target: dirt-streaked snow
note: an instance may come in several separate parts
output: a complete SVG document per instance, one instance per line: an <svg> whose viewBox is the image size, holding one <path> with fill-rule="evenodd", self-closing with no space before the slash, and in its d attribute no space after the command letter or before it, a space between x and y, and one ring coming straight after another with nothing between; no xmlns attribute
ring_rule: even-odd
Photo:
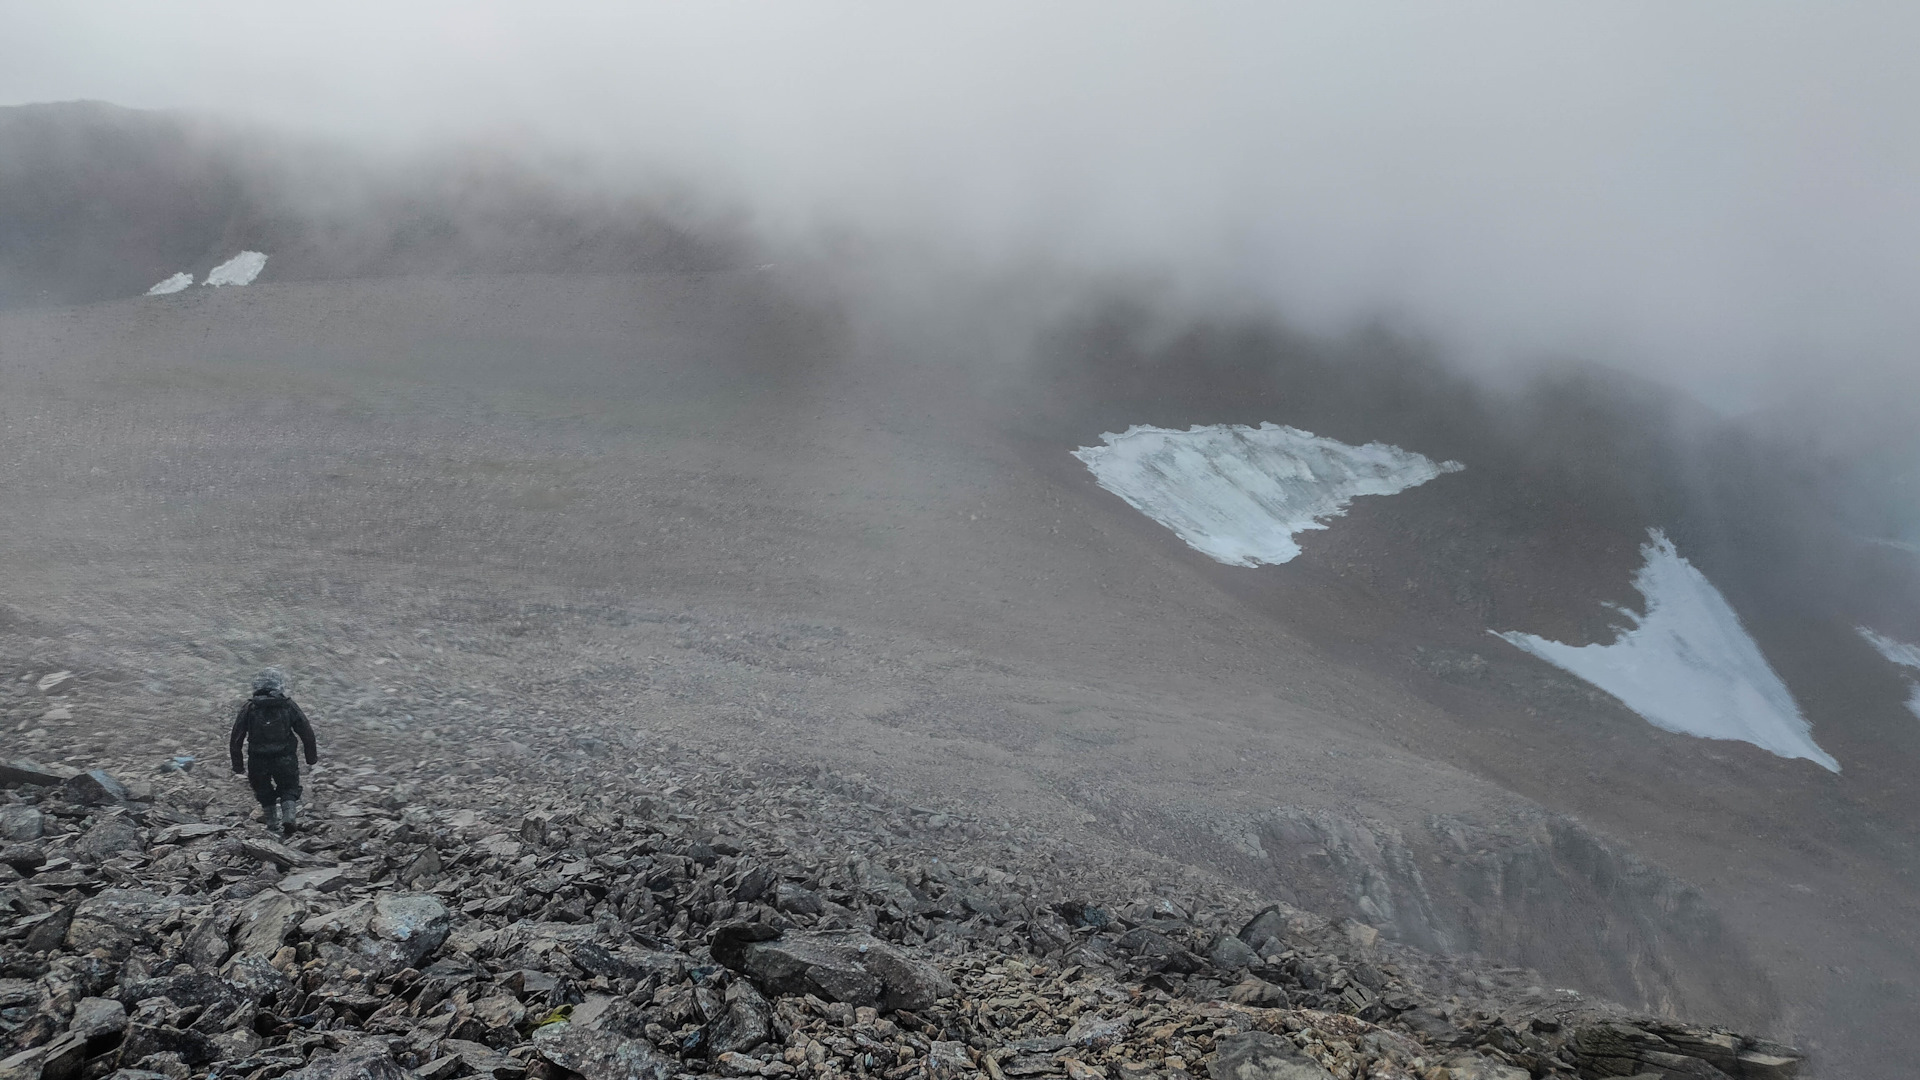
<svg viewBox="0 0 1920 1080"><path fill-rule="evenodd" d="M1340 515L1356 496L1394 494L1464 467L1456 462L1437 463L1417 453L1377 442L1357 447L1290 427L1264 423L1257 427L1221 425L1195 426L1186 432L1137 424L1121 434L1103 433L1103 446L1079 448L1072 453L1090 469L1101 486L1176 533L1185 543L1222 563L1248 567L1289 562L1301 552L1292 535L1300 531L1327 528L1324 519Z"/></svg>
<svg viewBox="0 0 1920 1080"><path fill-rule="evenodd" d="M1859 626L1856 631L1890 663L1920 671L1920 647L1897 640L1878 633L1865 626ZM1920 681L1909 679L1909 697L1906 703L1909 710L1920 718Z"/></svg>
<svg viewBox="0 0 1920 1080"><path fill-rule="evenodd" d="M1573 646L1518 632L1497 633L1501 638L1611 694L1650 723L1665 730L1707 738L1746 741L1782 757L1808 759L1838 773L1838 762L1814 743L1809 722L1724 597L1701 572L1679 554L1664 533L1652 529L1642 551L1646 561L1632 583L1645 599L1646 614L1620 611L1635 624L1610 644Z"/></svg>
<svg viewBox="0 0 1920 1080"><path fill-rule="evenodd" d="M183 291L192 285L194 280L192 274L185 272L178 272L157 283L148 290L146 295L151 296L167 295Z"/></svg>
<svg viewBox="0 0 1920 1080"><path fill-rule="evenodd" d="M212 287L248 285L253 282L264 268L268 258L264 253L253 251L244 251L210 270L204 284Z"/></svg>

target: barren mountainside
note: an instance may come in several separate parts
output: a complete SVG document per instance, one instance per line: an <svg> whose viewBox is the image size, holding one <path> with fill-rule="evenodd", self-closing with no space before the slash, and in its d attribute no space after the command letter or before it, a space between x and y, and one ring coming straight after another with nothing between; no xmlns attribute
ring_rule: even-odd
<svg viewBox="0 0 1920 1080"><path fill-rule="evenodd" d="M145 1060L181 1077L414 1071L427 1080L631 1069L740 1075L1070 1077L1455 1076L1792 1075L1899 1077L1920 1052L1905 1017L1920 968L1910 774L1920 743L1904 674L1855 629L1918 641L1910 554L1867 537L1816 449L1602 370L1574 367L1492 389L1385 331L1320 340L1275 325L1175 315L1149 296L1088 290L1032 326L1020 356L967 359L966 327L1003 341L1008 315L962 289L938 341L873 312L859 267L772 264L663 210L574 203L502 165L314 209L276 186L285 154L188 121L85 105L1 111L0 203L0 448L4 748L58 783L8 787L7 820L41 823L9 849L6 1038L85 1079ZM1225 566L1103 488L1073 452L1129 428L1270 424L1462 464L1395 494L1360 496L1281 565ZM1723 597L1838 768L1654 726L1619 699L1495 636L1514 631L1576 646L1613 643L1649 603L1633 586L1650 529L1659 529ZM323 745L307 833L270 841L221 760L232 697L263 663L287 667ZM366 960L406 905L424 905L446 937L404 965ZM253 284L142 296L172 272L204 273L244 249L268 256ZM850 934L942 992L903 1006ZM152 798L82 800L63 771L101 766ZM78 1028L83 1000L116 1032Z"/></svg>

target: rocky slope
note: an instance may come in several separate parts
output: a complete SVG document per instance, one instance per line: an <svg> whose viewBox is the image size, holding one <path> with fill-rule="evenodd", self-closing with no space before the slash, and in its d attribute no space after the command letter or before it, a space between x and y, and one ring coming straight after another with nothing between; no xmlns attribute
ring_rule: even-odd
<svg viewBox="0 0 1920 1080"><path fill-rule="evenodd" d="M1056 862L1047 839L978 813L909 804L901 794L816 771L749 769L714 760L674 761L671 747L630 748L550 727L504 755L474 754L457 771L421 761L320 769L309 780L311 813L298 837L282 844L254 822L244 788L176 756L149 780L121 784L111 772L17 762L4 767L0 1016L3 1080L239 1080L670 1077L1107 1078L1522 1080L1526 1076L1791 1077L1799 1074L1797 1051L1730 1033L1647 1019L1535 983L1528 973L1436 958L1384 940L1370 925L1269 905L1219 882L1146 864ZM153 767L114 762L122 776Z"/></svg>

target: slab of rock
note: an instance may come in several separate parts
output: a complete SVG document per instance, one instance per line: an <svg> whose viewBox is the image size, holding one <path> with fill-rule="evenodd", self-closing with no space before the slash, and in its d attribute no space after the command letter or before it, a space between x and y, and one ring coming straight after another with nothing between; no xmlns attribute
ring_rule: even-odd
<svg viewBox="0 0 1920 1080"><path fill-rule="evenodd" d="M98 820L74 845L74 852L93 862L103 862L124 852L138 852L144 848L139 828L124 816L113 816Z"/></svg>
<svg viewBox="0 0 1920 1080"><path fill-rule="evenodd" d="M66 947L84 953L103 947L111 955L123 957L135 943L150 938L153 927L188 903L182 898L162 895L142 890L108 889L77 904L65 938Z"/></svg>
<svg viewBox="0 0 1920 1080"><path fill-rule="evenodd" d="M408 1070L394 1061L386 1045L378 1041L371 1040L350 1045L331 1055L317 1056L304 1067L287 1074L285 1080L413 1080Z"/></svg>
<svg viewBox="0 0 1920 1080"><path fill-rule="evenodd" d="M392 974L407 968L416 968L446 941L451 925L451 913L440 900L428 894L383 894L373 899L366 930L357 940L355 948L380 974Z"/></svg>
<svg viewBox="0 0 1920 1080"><path fill-rule="evenodd" d="M155 833L152 841L157 845L175 845L228 831L229 826L195 822L169 825Z"/></svg>
<svg viewBox="0 0 1920 1080"><path fill-rule="evenodd" d="M26 785L59 786L78 774L78 770L59 765L42 765L27 759L16 759L0 764L0 788Z"/></svg>
<svg viewBox="0 0 1920 1080"><path fill-rule="evenodd" d="M572 1023L562 1022L542 1026L535 1031L532 1041L538 1055L551 1064L594 1080L671 1080L680 1070L676 1061L662 1054L648 1042Z"/></svg>
<svg viewBox="0 0 1920 1080"><path fill-rule="evenodd" d="M831 1001L888 1010L925 1008L954 993L954 986L937 968L861 931L779 932L759 924L736 924L715 930L710 948L716 961L751 978L762 991L770 994L813 993Z"/></svg>
<svg viewBox="0 0 1920 1080"><path fill-rule="evenodd" d="M1333 1080L1332 1074L1318 1063L1300 1054L1294 1044L1282 1037L1262 1032L1251 1032L1220 1037L1216 1042L1216 1055L1208 1067L1209 1080Z"/></svg>
<svg viewBox="0 0 1920 1080"><path fill-rule="evenodd" d="M242 851L247 855L263 862L270 862L283 871L299 868L308 868L326 865L326 860L293 849L263 837L248 836L241 839L240 844Z"/></svg>
<svg viewBox="0 0 1920 1080"><path fill-rule="evenodd" d="M260 893L246 901L235 915L235 928L233 940L235 957L272 957L301 923L306 913L305 905L283 892L268 890Z"/></svg>
<svg viewBox="0 0 1920 1080"><path fill-rule="evenodd" d="M347 884L346 874L339 866L310 869L289 874L276 885L283 892L315 891L324 893L336 891Z"/></svg>

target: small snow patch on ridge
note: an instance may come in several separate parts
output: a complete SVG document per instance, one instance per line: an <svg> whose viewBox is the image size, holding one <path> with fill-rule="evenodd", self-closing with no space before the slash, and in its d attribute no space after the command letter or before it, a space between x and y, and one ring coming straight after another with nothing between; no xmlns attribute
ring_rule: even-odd
<svg viewBox="0 0 1920 1080"><path fill-rule="evenodd" d="M191 286L194 280L190 273L180 272L172 275L155 284L147 291L146 295L151 296L167 295L180 292Z"/></svg>
<svg viewBox="0 0 1920 1080"><path fill-rule="evenodd" d="M244 251L210 270L204 285L214 287L247 285L253 282L265 267L268 257L263 253L255 251Z"/></svg>
<svg viewBox="0 0 1920 1080"><path fill-rule="evenodd" d="M1920 671L1920 647L1882 635L1864 626L1858 626L1856 631L1887 660L1893 664ZM1909 679L1909 697L1906 703L1907 709L1920 717L1920 682Z"/></svg>
<svg viewBox="0 0 1920 1080"><path fill-rule="evenodd" d="M1417 453L1380 443L1355 446L1286 426L1263 423L1257 428L1235 425L1195 426L1185 432L1137 424L1121 434L1103 433L1103 446L1078 448L1072 454L1088 466L1100 485L1175 533L1188 545L1222 563L1248 567L1286 563L1301 553L1292 536L1299 531L1328 528L1323 519L1341 515L1355 496L1395 494L1464 467L1457 462L1436 463Z"/></svg>
<svg viewBox="0 0 1920 1080"><path fill-rule="evenodd" d="M1700 571L1680 555L1662 531L1652 530L1641 552L1647 561L1632 582L1645 600L1646 615L1620 611L1635 624L1609 645L1573 646L1518 632L1497 633L1500 638L1606 691L1656 727L1705 738L1745 741L1785 758L1805 758L1839 773L1838 762L1813 742L1810 723L1723 596Z"/></svg>

